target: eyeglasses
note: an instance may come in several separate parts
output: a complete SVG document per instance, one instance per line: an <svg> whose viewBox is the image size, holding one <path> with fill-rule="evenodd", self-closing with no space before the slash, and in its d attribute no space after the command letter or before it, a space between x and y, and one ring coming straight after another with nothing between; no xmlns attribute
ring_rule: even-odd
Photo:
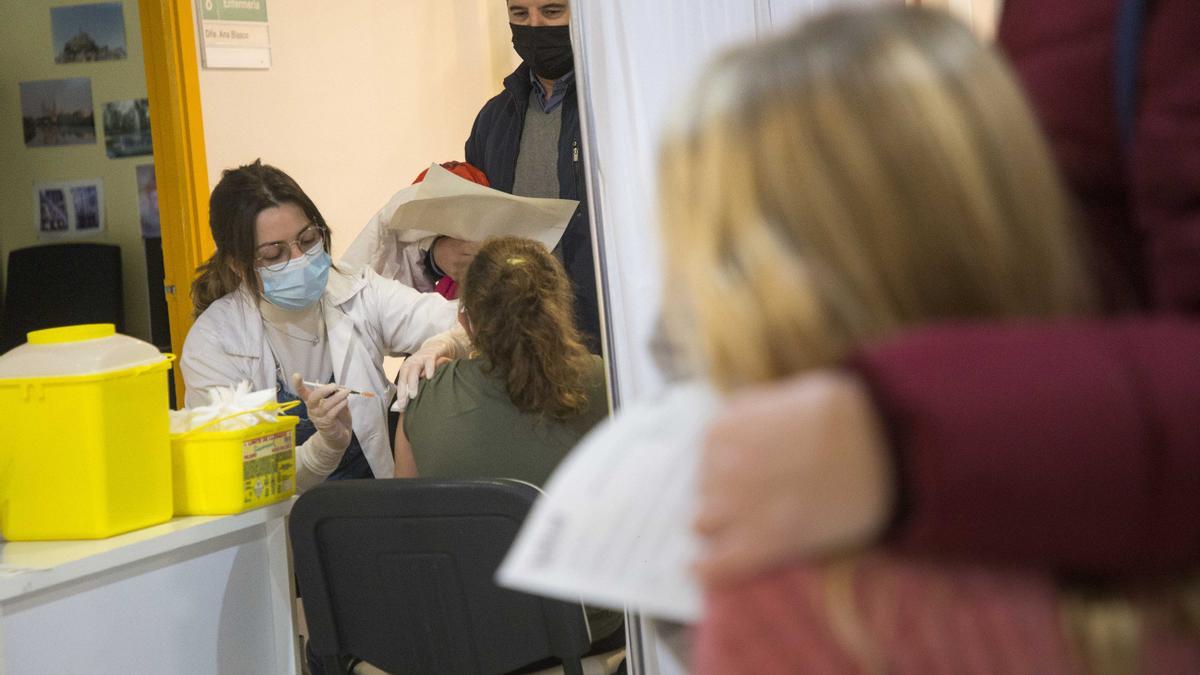
<svg viewBox="0 0 1200 675"><path fill-rule="evenodd" d="M311 223L300 231L296 238L288 241L278 241L261 244L256 248L257 254L254 260L257 267L261 267L273 271L279 271L285 268L291 259L291 248L294 244L303 255L314 249L314 246L324 243L324 227L315 223Z"/></svg>

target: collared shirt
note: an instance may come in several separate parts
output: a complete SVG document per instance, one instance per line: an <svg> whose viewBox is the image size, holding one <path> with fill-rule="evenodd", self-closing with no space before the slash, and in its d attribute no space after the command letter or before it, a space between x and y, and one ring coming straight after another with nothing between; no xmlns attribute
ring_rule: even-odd
<svg viewBox="0 0 1200 675"><path fill-rule="evenodd" d="M545 88L539 79L530 71L530 78L538 102L543 112L549 113L554 111L565 99L569 86L574 81L574 72L571 71L554 81L552 94L547 98Z"/></svg>

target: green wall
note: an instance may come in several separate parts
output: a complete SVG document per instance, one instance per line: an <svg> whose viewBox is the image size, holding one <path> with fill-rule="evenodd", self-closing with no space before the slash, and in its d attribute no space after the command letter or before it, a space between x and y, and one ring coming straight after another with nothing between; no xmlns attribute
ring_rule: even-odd
<svg viewBox="0 0 1200 675"><path fill-rule="evenodd" d="M10 251L39 243L35 221L33 186L39 182L100 178L103 183L105 231L97 236L55 241L91 241L121 245L122 253L126 333L149 341L149 315L145 258L139 223L136 165L153 162L150 156L109 159L104 149L103 106L106 102L147 97L137 0L123 0L123 9L127 58L87 63L55 64L50 8L85 3L39 0L0 0L0 108L0 288L3 283L3 271ZM23 81L90 77L96 123L96 143L87 145L26 148L23 137L19 82Z"/></svg>

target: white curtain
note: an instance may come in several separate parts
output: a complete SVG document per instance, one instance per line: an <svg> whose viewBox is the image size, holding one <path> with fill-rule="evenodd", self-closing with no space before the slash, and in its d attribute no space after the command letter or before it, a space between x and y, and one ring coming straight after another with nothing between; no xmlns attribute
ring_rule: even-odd
<svg viewBox="0 0 1200 675"><path fill-rule="evenodd" d="M603 283L606 287L610 366L619 403L653 391L661 380L649 358L648 344L658 306L660 274L654 183L656 149L663 123L675 102L706 61L722 45L754 36L764 3L751 0L655 0L574 0L572 7L575 49L579 68L585 154Z"/></svg>
<svg viewBox="0 0 1200 675"><path fill-rule="evenodd" d="M828 6L865 1L859 0L572 0L573 30L584 130L584 149L603 290L610 369L618 408L654 394L663 382L652 361L649 348L661 302L671 302L670 281L662 278L656 213L655 167L661 129L709 59L729 44L757 38ZM685 672L653 623L631 620L630 663L635 672L650 675ZM695 190L720 189L716 186L697 185Z"/></svg>
<svg viewBox="0 0 1200 675"><path fill-rule="evenodd" d="M585 153L602 280L607 290L606 328L609 334L610 360L618 404L654 393L663 380L651 361L649 349L660 301L671 302L669 292L663 297L654 183L657 150L662 126L707 62L726 45L750 39L794 22L804 15L837 4L850 4L861 0L576 0L572 4L574 41L580 81ZM697 185L697 191L716 187Z"/></svg>

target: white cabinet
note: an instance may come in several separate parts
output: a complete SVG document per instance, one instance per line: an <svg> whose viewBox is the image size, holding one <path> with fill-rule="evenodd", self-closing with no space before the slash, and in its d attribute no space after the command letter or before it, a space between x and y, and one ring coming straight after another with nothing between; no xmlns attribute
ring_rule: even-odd
<svg viewBox="0 0 1200 675"><path fill-rule="evenodd" d="M201 673L298 673L293 598L294 584L289 563L285 518L292 504L288 501L232 516L177 518L165 524L98 541L6 542L0 545L0 672L10 675L53 673Z"/></svg>

